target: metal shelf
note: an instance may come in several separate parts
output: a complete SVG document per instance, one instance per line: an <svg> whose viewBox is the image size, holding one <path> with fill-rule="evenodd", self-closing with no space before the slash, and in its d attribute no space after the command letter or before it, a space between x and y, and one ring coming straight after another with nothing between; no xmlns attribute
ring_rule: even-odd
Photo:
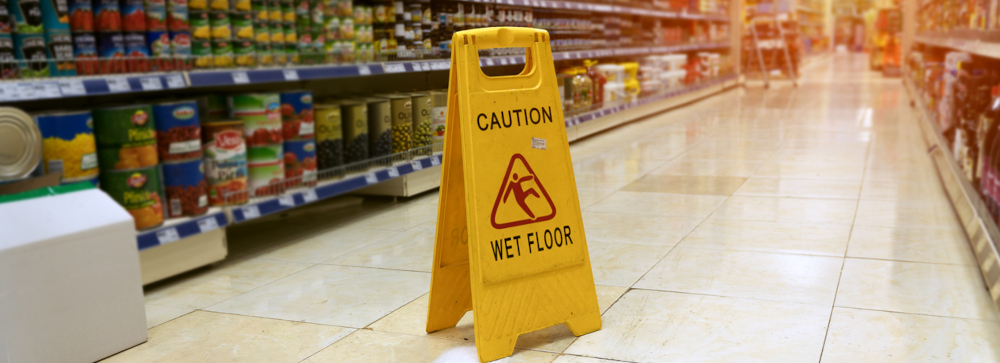
<svg viewBox="0 0 1000 363"><path fill-rule="evenodd" d="M706 88L722 84L737 79L734 74L729 76L725 76L709 81L675 90L664 92L653 96L645 97L635 101L614 106L586 112L569 117L565 120L567 127L576 126L599 118L608 116L651 103L685 95L699 91Z"/></svg>
<svg viewBox="0 0 1000 363"><path fill-rule="evenodd" d="M985 41L980 39L985 32L969 31L958 31L960 32L938 33L926 33L920 34L915 37L916 41L924 44L939 47L949 48L966 52L980 56L992 58L1000 58L1000 41ZM994 31L989 33L994 36Z"/></svg>
<svg viewBox="0 0 1000 363"><path fill-rule="evenodd" d="M243 69L210 70L159 74L145 74L58 78L0 82L0 102L19 102L68 97L99 96L117 94L151 92L198 87L239 86L281 82L359 77L386 74L437 71L444 71L450 69L450 60L446 59L431 60L386 62L378 63L302 66L289 68ZM729 48L728 42L594 50L554 52L553 59L557 61L657 54L673 52L722 49ZM524 56L510 56L486 57L480 59L480 65L484 67L524 64Z"/></svg>

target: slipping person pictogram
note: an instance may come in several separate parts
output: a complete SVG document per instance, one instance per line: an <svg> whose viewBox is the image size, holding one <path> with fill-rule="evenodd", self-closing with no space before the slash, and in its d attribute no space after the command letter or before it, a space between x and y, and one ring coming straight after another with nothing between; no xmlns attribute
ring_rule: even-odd
<svg viewBox="0 0 1000 363"><path fill-rule="evenodd" d="M513 154L507 169L492 212L491 221L494 228L500 229L549 220L555 217L556 210L554 204L542 185L537 175L528 164L526 159L520 154ZM512 205L517 204L517 209Z"/></svg>

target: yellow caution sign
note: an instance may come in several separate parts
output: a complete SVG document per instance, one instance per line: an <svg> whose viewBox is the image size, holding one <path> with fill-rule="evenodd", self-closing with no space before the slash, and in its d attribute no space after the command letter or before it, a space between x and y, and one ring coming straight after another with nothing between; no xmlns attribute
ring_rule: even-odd
<svg viewBox="0 0 1000 363"><path fill-rule="evenodd" d="M547 32L528 28L489 28L458 32L454 34L442 175L427 328L428 333L456 325L465 312L473 310L477 351L481 361L490 361L511 355L519 335L563 323L577 336L601 329L601 322L566 133ZM485 48L526 47L526 68L518 75L489 77L480 70L478 51Z"/></svg>

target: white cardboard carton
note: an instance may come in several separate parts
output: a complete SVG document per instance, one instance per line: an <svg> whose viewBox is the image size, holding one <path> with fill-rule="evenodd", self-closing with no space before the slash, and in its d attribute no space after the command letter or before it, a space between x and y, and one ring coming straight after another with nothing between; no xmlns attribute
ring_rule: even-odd
<svg viewBox="0 0 1000 363"><path fill-rule="evenodd" d="M101 190L91 189L59 195L0 204L0 363L41 362L94 362L146 341L147 332L135 229L131 216Z"/></svg>

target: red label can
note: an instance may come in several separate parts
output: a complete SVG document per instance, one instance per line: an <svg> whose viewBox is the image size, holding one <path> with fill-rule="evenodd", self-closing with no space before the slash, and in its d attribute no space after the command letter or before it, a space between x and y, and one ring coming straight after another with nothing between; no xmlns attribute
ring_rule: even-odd
<svg viewBox="0 0 1000 363"><path fill-rule="evenodd" d="M90 0L69 0L69 15L70 27L73 32L94 32L94 18L92 5Z"/></svg>
<svg viewBox="0 0 1000 363"><path fill-rule="evenodd" d="M142 0L122 0L120 4L121 12L121 26L123 31L132 32L146 31L146 19L145 8Z"/></svg>
<svg viewBox="0 0 1000 363"><path fill-rule="evenodd" d="M93 0L94 26L98 32L114 32L121 31L122 26L121 22L122 20L118 0Z"/></svg>

